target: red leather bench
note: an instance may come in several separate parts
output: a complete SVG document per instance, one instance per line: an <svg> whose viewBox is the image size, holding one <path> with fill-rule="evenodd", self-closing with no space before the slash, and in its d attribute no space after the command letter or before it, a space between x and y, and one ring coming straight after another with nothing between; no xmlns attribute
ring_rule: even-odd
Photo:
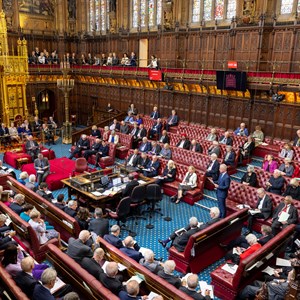
<svg viewBox="0 0 300 300"><path fill-rule="evenodd" d="M274 265L277 256L281 256L284 252L286 246L293 234L295 225L289 225L271 240L253 254L241 261L235 274L233 275L219 267L210 273L212 279L211 283L214 287L214 292L216 296L224 300L233 300L246 285L250 284L260 276L262 270L269 266Z"/></svg>
<svg viewBox="0 0 300 300"><path fill-rule="evenodd" d="M225 250L218 245L221 243L226 244L231 240L237 238L240 234L244 223L247 218L247 209L243 209L230 215L223 219L196 233L191 235L185 248L184 252L178 252L173 245L169 250L169 259L176 261L176 270L183 273L193 272L194 273L198 273L208 266L220 259L225 255Z"/></svg>
<svg viewBox="0 0 300 300"><path fill-rule="evenodd" d="M22 184L13 178L9 176L5 175L0 177L0 184L5 188L11 189L17 193L22 193L25 197L25 202L33 205L42 214L43 218L49 222L60 234L62 239L67 242L70 237L77 237L79 234L81 229L78 223L74 218L70 216L50 202L45 199Z"/></svg>
<svg viewBox="0 0 300 300"><path fill-rule="evenodd" d="M122 264L126 266L129 275L131 276L137 273L144 275L146 284L148 289L163 296L164 299L168 299L181 300L183 299L188 300L193 299L186 294L164 280L157 275L151 272L146 268L141 265L129 257L111 244L107 243L104 239L100 238L100 243L101 247L106 253L108 259Z"/></svg>
<svg viewBox="0 0 300 300"><path fill-rule="evenodd" d="M22 292L22 291L17 285L13 279L10 275L0 263L0 282L1 288L12 298L10 299L21 300L29 300L29 299L26 294Z"/></svg>
<svg viewBox="0 0 300 300"><path fill-rule="evenodd" d="M33 257L39 262L43 261L45 259L45 255L47 251L47 244L53 244L58 245L58 240L55 238L50 240L46 243L41 246L39 242L36 233L28 223L23 220L20 216L13 211L2 202L0 202L0 209L3 213L8 215L12 221L14 230L16 231L16 235L14 238L18 244L19 244Z"/></svg>
<svg viewBox="0 0 300 300"><path fill-rule="evenodd" d="M115 300L119 298L102 285L100 281L90 274L85 270L76 262L66 254L62 252L59 248L53 245L48 245L48 250L46 255L47 259L51 262L57 271L60 276L68 283L77 288L76 289L84 299L94 299L92 300L100 299Z"/></svg>
<svg viewBox="0 0 300 300"><path fill-rule="evenodd" d="M8 164L12 166L13 168L17 169L17 160L21 158L28 158L28 162L32 164L32 160L30 155L26 153L25 144L22 144L22 149L21 149L14 151L6 151L4 154L3 161ZM55 157L55 152L44 147L41 147L40 149L42 154L50 160L54 159L56 156Z"/></svg>

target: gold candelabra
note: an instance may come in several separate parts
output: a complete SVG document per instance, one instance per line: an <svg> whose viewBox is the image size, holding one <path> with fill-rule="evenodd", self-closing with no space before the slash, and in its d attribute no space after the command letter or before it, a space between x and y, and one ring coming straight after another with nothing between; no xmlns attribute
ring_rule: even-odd
<svg viewBox="0 0 300 300"><path fill-rule="evenodd" d="M57 79L57 87L62 91L64 95L65 105L65 121L63 124L63 138L62 142L65 144L71 144L72 142L72 127L70 122L69 121L69 93L74 87L74 83L75 85L74 79L70 79L68 75L68 74L70 70L70 64L66 60L64 56L64 60L60 65L60 69L63 75L63 79Z"/></svg>

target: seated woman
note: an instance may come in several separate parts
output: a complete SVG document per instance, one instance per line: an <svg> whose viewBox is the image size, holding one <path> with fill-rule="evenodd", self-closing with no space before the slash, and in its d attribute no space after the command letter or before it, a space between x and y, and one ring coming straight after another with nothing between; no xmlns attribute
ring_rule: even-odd
<svg viewBox="0 0 300 300"><path fill-rule="evenodd" d="M253 151L255 147L255 143L254 143L251 135L249 135L246 142L240 148L240 157L239 161L241 164L244 159L248 159L252 154L252 150Z"/></svg>
<svg viewBox="0 0 300 300"><path fill-rule="evenodd" d="M273 173L275 169L279 168L278 167L278 164L276 160L275 161L273 155L267 155L266 159L263 164L263 170L268 172Z"/></svg>
<svg viewBox="0 0 300 300"><path fill-rule="evenodd" d="M241 177L241 182L242 184L254 187L256 187L257 181L257 176L255 172L254 171L254 167L250 165L247 168L247 172L245 173L244 174L242 178Z"/></svg>
<svg viewBox="0 0 300 300"><path fill-rule="evenodd" d="M258 243L257 237L253 234L248 234L246 237L246 241L249 245L249 247L248 248L238 247L232 248L234 249L230 251L225 255L225 259L228 261L231 261L236 264L239 264L241 260L245 259L260 248L262 247L262 245Z"/></svg>
<svg viewBox="0 0 300 300"><path fill-rule="evenodd" d="M258 124L255 128L255 130L252 135L252 139L253 138L255 142L255 146L257 146L261 144L263 142L264 138L264 133L262 131L260 126Z"/></svg>
<svg viewBox="0 0 300 300"><path fill-rule="evenodd" d="M197 185L197 175L195 172L195 167L193 166L189 166L188 169L188 171L185 176L181 184L179 184L178 191L177 195L171 197L171 201L176 203L177 204L181 201L187 190L188 191L194 189Z"/></svg>
<svg viewBox="0 0 300 300"><path fill-rule="evenodd" d="M79 225L81 230L87 230L89 227L90 216L88 208L80 207L77 212L77 215L75 217Z"/></svg>
<svg viewBox="0 0 300 300"><path fill-rule="evenodd" d="M282 158L291 158L289 159L293 160L294 152L291 145L287 143L286 143L279 154L279 157Z"/></svg>
<svg viewBox="0 0 300 300"><path fill-rule="evenodd" d="M175 164L173 160L169 160L165 168L164 169L162 176L161 175L159 179L157 179L156 183L160 185L161 185L166 182L171 182L175 181L176 175L176 168Z"/></svg>
<svg viewBox="0 0 300 300"><path fill-rule="evenodd" d="M294 167L292 163L290 158L285 158L283 163L279 166L279 170L281 171L281 175L283 176L292 177L292 176L294 172Z"/></svg>
<svg viewBox="0 0 300 300"><path fill-rule="evenodd" d="M104 129L103 135L103 139L104 141L108 141L110 135L110 131L108 126L105 126Z"/></svg>
<svg viewBox="0 0 300 300"><path fill-rule="evenodd" d="M1 260L2 265L11 276L14 277L16 276L18 272L22 271L21 264L22 259L24 258L24 254L21 250L21 248L15 245L11 244L5 249L2 261ZM47 264L36 264L35 265L32 271L32 275L36 280L40 280L42 275L43 271L49 267Z"/></svg>
<svg viewBox="0 0 300 300"><path fill-rule="evenodd" d="M160 156L165 159L171 159L172 153L171 148L170 150L170 145L167 143L165 143L164 146L160 152L159 155Z"/></svg>
<svg viewBox="0 0 300 300"><path fill-rule="evenodd" d="M108 142L112 143L117 145L119 142L119 137L120 136L116 135L115 131L111 131L111 133L109 137Z"/></svg>
<svg viewBox="0 0 300 300"><path fill-rule="evenodd" d="M23 183L21 184L26 185L26 179L29 177L27 172L21 172L19 176L18 182Z"/></svg>
<svg viewBox="0 0 300 300"><path fill-rule="evenodd" d="M91 136L98 138L101 138L101 133L99 129L98 129L96 125L93 125L92 128L91 132Z"/></svg>
<svg viewBox="0 0 300 300"><path fill-rule="evenodd" d="M30 214L30 218L29 222L28 222L36 233L38 239L40 244L44 244L50 240L54 238L57 238L60 249L64 249L61 244L60 233L53 229L47 230L46 229L46 225L43 219L41 219L41 215L39 211L33 210Z"/></svg>
<svg viewBox="0 0 300 300"><path fill-rule="evenodd" d="M292 178L294 179L291 179L290 183L288 184L286 189L282 195L285 196L291 196L292 198L296 200L300 200L300 189L299 182L296 178Z"/></svg>

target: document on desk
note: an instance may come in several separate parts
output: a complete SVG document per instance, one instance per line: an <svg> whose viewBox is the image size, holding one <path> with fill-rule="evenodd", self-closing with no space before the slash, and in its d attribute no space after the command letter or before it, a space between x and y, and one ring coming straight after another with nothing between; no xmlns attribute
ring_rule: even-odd
<svg viewBox="0 0 300 300"><path fill-rule="evenodd" d="M145 184L146 182L142 180L138 180L138 183L141 184Z"/></svg>
<svg viewBox="0 0 300 300"><path fill-rule="evenodd" d="M93 194L93 195L98 197L102 195L100 192L96 191L90 193Z"/></svg>
<svg viewBox="0 0 300 300"><path fill-rule="evenodd" d="M199 284L202 296L206 297L205 296L207 295L205 293L207 289L208 290L210 291L210 294L209 294L212 300L213 298L214 300L214 295L213 286L206 283L208 282L205 281L199 281Z"/></svg>
<svg viewBox="0 0 300 300"><path fill-rule="evenodd" d="M140 284L142 281L145 281L145 278L143 274L137 273L135 273L137 274L133 276L126 282L126 286L130 281L135 280Z"/></svg>
<svg viewBox="0 0 300 300"><path fill-rule="evenodd" d="M151 300L157 296L160 296L156 293L152 292L149 293L151 294L149 294L147 299L150 300Z"/></svg>
<svg viewBox="0 0 300 300"><path fill-rule="evenodd" d="M110 189L103 192L104 197L105 196L107 196L111 194L112 190Z"/></svg>
<svg viewBox="0 0 300 300"><path fill-rule="evenodd" d="M228 272L233 275L236 273L238 266L239 265L235 265L231 266L230 265L226 263L226 264L222 266L222 269Z"/></svg>
<svg viewBox="0 0 300 300"><path fill-rule="evenodd" d="M51 294L53 294L61 288L66 285L58 276L56 279L56 280L55 284L51 290L50 289Z"/></svg>
<svg viewBox="0 0 300 300"><path fill-rule="evenodd" d="M267 267L263 270L261 271L265 273L266 273L271 276L272 275L274 275L274 271L275 269L271 267L267 266L269 267Z"/></svg>

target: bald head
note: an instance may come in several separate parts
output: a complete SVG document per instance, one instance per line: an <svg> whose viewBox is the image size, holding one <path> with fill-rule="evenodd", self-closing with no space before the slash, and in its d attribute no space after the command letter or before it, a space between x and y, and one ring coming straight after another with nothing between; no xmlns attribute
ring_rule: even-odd
<svg viewBox="0 0 300 300"><path fill-rule="evenodd" d="M130 296L134 297L138 295L139 291L139 284L136 280L132 280L128 282L126 286L126 290L129 296Z"/></svg>
<svg viewBox="0 0 300 300"><path fill-rule="evenodd" d="M106 266L106 274L110 277L115 277L118 272L118 264L115 262L109 262Z"/></svg>
<svg viewBox="0 0 300 300"><path fill-rule="evenodd" d="M189 288L194 290L194 288L195 290L198 284L198 280L199 280L197 275L195 274L190 275L187 279L187 284Z"/></svg>
<svg viewBox="0 0 300 300"><path fill-rule="evenodd" d="M125 246L125 247L132 248L134 245L134 241L132 237L131 236L127 236L124 240L123 242Z"/></svg>

